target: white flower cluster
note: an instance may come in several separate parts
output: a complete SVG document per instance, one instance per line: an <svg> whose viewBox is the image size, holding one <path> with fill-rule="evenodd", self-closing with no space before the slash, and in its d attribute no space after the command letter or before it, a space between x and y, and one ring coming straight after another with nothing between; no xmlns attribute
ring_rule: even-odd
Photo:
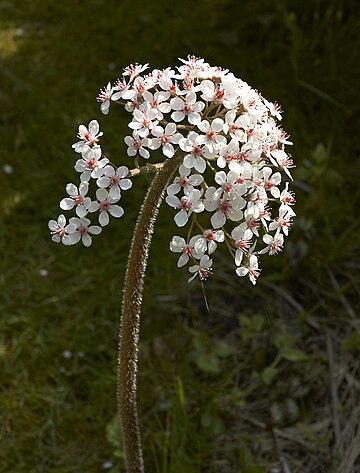
<svg viewBox="0 0 360 473"><path fill-rule="evenodd" d="M87 127L80 125L78 135L79 141L72 145L75 152L81 154L81 158L76 161L75 170L81 173L79 187L71 183L67 184L66 189L68 196L60 201L60 209L65 210L70 210L74 208L77 216L70 218L68 225L64 214L60 215L57 220L50 220L48 226L51 232L53 241L69 245L75 244L81 240L85 246L90 246L92 242L91 235L97 235L102 231L102 227L109 223L109 214L115 217L121 217L124 213L124 209L117 204L121 197L121 190L126 190L132 188L132 181L126 177L129 171L127 167L123 166L116 168L103 156L101 148L98 142L103 133L99 131L99 125L96 120L92 120ZM98 188L96 192L96 200L92 201L87 195L89 188L89 182L91 178L96 180ZM90 220L85 216L94 212L99 212L98 219L100 226L92 225Z"/></svg>
<svg viewBox="0 0 360 473"><path fill-rule="evenodd" d="M133 132L125 138L128 156L134 157L137 169L141 158L148 160L153 150L160 149L167 160L172 158L178 148L184 155L178 174L167 189L166 202L176 210L174 220L178 227L190 226L186 237L174 236L170 244L171 251L179 253L178 268L190 263L191 282L197 275L203 280L211 273L213 254L220 242L225 244L234 258L236 275L242 276L248 275L254 285L260 272L258 261L260 255L267 253L273 255L281 251L295 214L292 207L295 202L294 193L288 190L288 182L283 184L284 174L291 179L290 169L294 163L285 150L285 145L291 145L288 136L277 122L281 120L281 111L278 105L269 102L246 83L220 67L212 67L203 60L192 56L175 69L155 70L148 74L141 75L149 65L132 65L124 69L122 76L114 85L109 84L98 95L102 113L107 114L112 102L121 102L132 115L129 127ZM54 240L72 245L81 239L86 246L91 244L90 234L97 234L109 221L109 214L120 218L124 210L116 204L121 196L121 191L131 188L131 181L126 178L129 171L124 165L117 169L103 155L98 143L101 135L98 124L94 119L87 127L79 126L79 141L72 146L83 157L76 162L75 168L80 174L80 187L68 183L66 190L69 196L61 201L60 207L66 211L75 207L78 218L71 218L68 225L63 215L48 223ZM93 202L87 195L90 178L94 178L99 188L96 193L97 201ZM91 226L86 214L99 211L99 226Z"/></svg>

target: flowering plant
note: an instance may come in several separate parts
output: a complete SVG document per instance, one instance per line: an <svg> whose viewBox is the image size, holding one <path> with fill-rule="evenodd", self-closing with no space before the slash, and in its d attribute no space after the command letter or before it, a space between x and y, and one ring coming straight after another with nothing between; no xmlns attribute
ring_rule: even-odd
<svg viewBox="0 0 360 473"><path fill-rule="evenodd" d="M132 132L124 138L128 157L134 159L134 165L130 170L126 165L116 166L105 156L99 143L103 134L96 119L89 122L89 126L79 125L78 140L73 146L74 151L80 155L74 169L81 174L79 187L71 183L66 186L67 197L60 201L61 210L75 209L76 215L67 222L63 214L48 223L54 241L69 245L82 241L85 246L92 245L92 235L98 235L109 222L109 216L120 218L125 212L119 204L123 192L132 188L132 178L143 173L155 172L155 176L145 199L135 231L128 264L123 301L119 375L119 401L128 471L141 472L143 468L135 402L137 349L142 289L149 247L158 209L166 191L166 203L175 209L174 221L178 228L189 227L186 236L173 235L170 244L170 251L180 254L176 266L181 267L189 264L190 282L198 276L203 281L212 271L212 257L219 244L225 244L234 259L235 271L238 276L247 276L254 285L260 273L258 258L264 254L274 255L281 251L295 215L293 208L295 197L284 177L291 179L292 160L285 150L285 146L292 144L288 136L278 124L282 117L279 105L268 101L246 83L227 70L207 64L204 60L191 56L174 70L169 68L144 74L149 65L131 65L124 69L122 76L114 84L108 83L97 98L102 112L107 115L113 102L122 104L132 117L128 125ZM151 154L160 149L164 159L157 163L150 162ZM89 184L94 179L96 183L96 200L88 196ZM98 214L98 225L92 225L89 216Z"/></svg>
<svg viewBox="0 0 360 473"><path fill-rule="evenodd" d="M284 131L276 122L282 118L279 105L269 102L247 84L228 71L217 67L211 67L201 59L190 57L175 71L171 69L156 70L142 77L148 65L132 65L124 69L122 77L114 85L108 84L98 97L103 114L108 114L111 102L123 103L132 116L129 126L133 133L125 138L128 157L135 157L135 166L131 171L124 165L117 167L104 156L99 143L102 133L96 120L92 120L87 127L79 125L78 141L72 148L82 156L76 161L75 168L80 174L80 185L68 184L65 189L70 196L60 201L61 210L75 209L78 218L73 217L67 225L64 215L48 223L54 240L69 245L81 240L86 247L92 244L91 235L99 234L109 222L109 215L119 219L125 212L118 204L123 191L133 187L130 178L142 173L161 169L161 163L140 167L140 161L149 159L153 150L161 149L165 159L172 159L177 148L184 156L174 180L167 188L166 202L177 211L173 220L178 227L189 226L187 237L173 236L169 249L180 254L177 265L181 267L191 262L189 282L198 275L205 280L211 271L213 254L219 243L225 243L234 259L236 275L242 276L248 275L254 285L260 271L258 264L259 256L265 253L273 255L281 251L295 214L292 207L295 201L293 193L288 190L288 183L281 189L283 177L282 171L290 178L293 161L285 151L285 145L292 144ZM90 180L95 180L98 188L94 202L87 195ZM90 226L89 214L96 213L100 225Z"/></svg>

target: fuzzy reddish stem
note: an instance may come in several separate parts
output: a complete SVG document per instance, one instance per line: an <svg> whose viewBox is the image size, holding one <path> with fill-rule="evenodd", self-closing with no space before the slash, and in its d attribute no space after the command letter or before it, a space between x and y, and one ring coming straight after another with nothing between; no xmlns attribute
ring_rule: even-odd
<svg viewBox="0 0 360 473"><path fill-rule="evenodd" d="M151 240L157 216L164 192L172 176L181 163L184 155L179 149L172 158L167 160L154 177L143 203L137 222L134 233L127 265L122 305L118 366L118 406L121 422L127 473L144 473L144 467L138 419L136 394L137 390L137 372L140 317L144 280Z"/></svg>

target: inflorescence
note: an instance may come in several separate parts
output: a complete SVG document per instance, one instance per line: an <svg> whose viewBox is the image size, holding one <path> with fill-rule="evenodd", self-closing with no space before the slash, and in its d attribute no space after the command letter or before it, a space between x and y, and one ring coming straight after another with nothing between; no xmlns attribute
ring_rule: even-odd
<svg viewBox="0 0 360 473"><path fill-rule="evenodd" d="M180 254L177 267L191 264L189 282L197 276L204 281L212 271L212 255L220 243L225 243L234 259L236 275L242 276L248 275L254 285L260 272L258 261L261 254L274 255L281 251L295 215L293 208L295 197L283 178L291 178L290 169L294 167L292 159L285 151L285 145L292 145L288 136L277 123L281 118L281 110L278 104L269 102L246 83L227 70L211 66L202 59L191 56L175 69L154 70L146 75L142 74L149 65L131 65L124 69L122 77L113 84L109 83L100 93L97 99L104 114L108 113L112 102L123 104L132 117L129 125L132 134L125 137L128 156L135 158L135 167L130 170L125 166L116 167L104 155L99 143L102 133L96 120L92 120L88 126L80 125L78 132L79 141L71 146L81 157L76 161L75 170L81 174L79 187L71 183L66 186L67 196L59 202L62 210L75 209L76 215L67 221L63 214L56 220L50 220L49 227L54 241L69 245L82 241L85 246L91 246L93 235L98 235L109 222L109 215L120 218L125 212L118 204L123 192L132 187L132 177L147 172L161 170L162 162L140 166L141 159L148 160L153 150L161 149L164 159L171 159L178 149L184 157L174 181L167 187L166 203L176 210L174 218L176 226L189 228L186 236L173 236L169 250ZM95 180L97 187L95 201L88 196L90 180ZM99 225L92 225L89 216L97 212Z"/></svg>

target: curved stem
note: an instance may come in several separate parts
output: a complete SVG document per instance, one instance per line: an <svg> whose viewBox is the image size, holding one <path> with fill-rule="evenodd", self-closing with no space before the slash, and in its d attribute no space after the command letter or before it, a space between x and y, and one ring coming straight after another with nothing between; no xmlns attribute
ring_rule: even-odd
<svg viewBox="0 0 360 473"><path fill-rule="evenodd" d="M124 449L126 460L127 473L143 473L144 469L138 420L136 396L137 380L138 344L139 339L140 317L143 289L143 285L151 240L159 208L166 188L174 172L180 164L183 158L183 154L179 149L172 158L167 160L154 177L143 203L137 222L134 233L127 265L122 306L118 366L118 406L122 428Z"/></svg>

